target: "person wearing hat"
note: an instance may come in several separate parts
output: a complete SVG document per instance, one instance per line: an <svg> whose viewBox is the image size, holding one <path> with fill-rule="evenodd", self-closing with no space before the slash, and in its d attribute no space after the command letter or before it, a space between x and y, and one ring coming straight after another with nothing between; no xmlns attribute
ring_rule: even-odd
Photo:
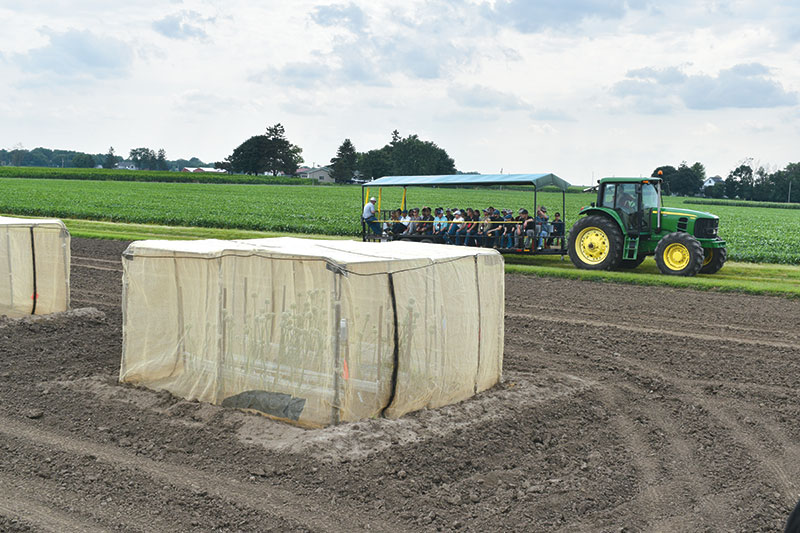
<svg viewBox="0 0 800 533"><path fill-rule="evenodd" d="M445 236L445 240L447 244L458 244L456 235L461 228L464 224L464 219L460 210L456 209L453 213L454 217L450 223Z"/></svg>
<svg viewBox="0 0 800 533"><path fill-rule="evenodd" d="M534 220L529 215L528 211L522 207L519 211L519 223L516 227L516 247L521 249L530 247L534 232Z"/></svg>
<svg viewBox="0 0 800 533"><path fill-rule="evenodd" d="M364 207L362 214L362 221L369 227L373 234L377 235L381 235L381 227L376 217L376 210L375 205L377 201L375 197L371 197Z"/></svg>
<svg viewBox="0 0 800 533"><path fill-rule="evenodd" d="M436 208L433 227L433 234L442 238L443 238L447 230L448 223L448 219L444 215L443 208L439 207L440 208Z"/></svg>

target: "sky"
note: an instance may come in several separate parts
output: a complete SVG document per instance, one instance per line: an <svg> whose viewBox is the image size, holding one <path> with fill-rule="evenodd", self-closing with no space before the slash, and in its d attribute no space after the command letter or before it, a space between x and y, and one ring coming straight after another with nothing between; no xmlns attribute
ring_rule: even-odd
<svg viewBox="0 0 800 533"><path fill-rule="evenodd" d="M280 121L290 141L302 147L306 164L325 165L347 137L360 152L384 146L394 130L435 142L452 156L459 170L486 173L552 172L574 184L589 184L604 176L648 176L658 165L702 162L709 175L725 175L748 158L772 171L800 158L800 1L648 0L423 0L346 2L245 0L206 1L0 0L0 148L41 146L104 154L112 145L120 156L137 147L164 148L169 159L196 157L209 162L221 160L246 139Z"/></svg>

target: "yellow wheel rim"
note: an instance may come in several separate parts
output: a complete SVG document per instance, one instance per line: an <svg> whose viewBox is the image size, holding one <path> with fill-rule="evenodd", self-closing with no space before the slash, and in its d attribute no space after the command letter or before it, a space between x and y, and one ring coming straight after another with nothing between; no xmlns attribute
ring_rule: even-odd
<svg viewBox="0 0 800 533"><path fill-rule="evenodd" d="M705 266L709 264L712 260L714 256L714 249L706 249L704 258L703 262L703 266Z"/></svg>
<svg viewBox="0 0 800 533"><path fill-rule="evenodd" d="M610 247L607 234L601 229L596 227L587 227L577 235L575 249L580 260L587 264L597 264L605 260L609 253Z"/></svg>
<svg viewBox="0 0 800 533"><path fill-rule="evenodd" d="M678 271L682 270L688 266L691 257L688 248L684 245L680 243L672 243L666 247L663 253L663 259L666 266L671 270Z"/></svg>

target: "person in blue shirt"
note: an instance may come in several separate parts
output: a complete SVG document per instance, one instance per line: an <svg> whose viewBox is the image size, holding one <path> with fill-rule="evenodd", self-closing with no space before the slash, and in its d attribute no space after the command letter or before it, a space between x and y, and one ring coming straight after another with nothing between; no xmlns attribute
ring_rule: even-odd
<svg viewBox="0 0 800 533"><path fill-rule="evenodd" d="M435 210L435 214L433 226L433 232L435 236L443 237L447 229L448 223L448 219L444 215L443 208L440 207Z"/></svg>

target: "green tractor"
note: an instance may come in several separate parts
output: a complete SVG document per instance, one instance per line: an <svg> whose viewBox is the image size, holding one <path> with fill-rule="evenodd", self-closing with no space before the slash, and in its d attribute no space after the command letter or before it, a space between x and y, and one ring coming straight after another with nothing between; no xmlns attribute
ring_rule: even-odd
<svg viewBox="0 0 800 533"><path fill-rule="evenodd" d="M661 178L602 178L597 187L597 202L581 209L580 214L584 215L572 227L569 234L568 253L573 264L578 268L596 270L607 270L619 268L634 268L640 265L646 256L654 255L659 269L664 274L690 276L700 273L712 274L721 269L726 260L726 242L718 237L719 218L713 214L685 209L661 207Z"/></svg>

